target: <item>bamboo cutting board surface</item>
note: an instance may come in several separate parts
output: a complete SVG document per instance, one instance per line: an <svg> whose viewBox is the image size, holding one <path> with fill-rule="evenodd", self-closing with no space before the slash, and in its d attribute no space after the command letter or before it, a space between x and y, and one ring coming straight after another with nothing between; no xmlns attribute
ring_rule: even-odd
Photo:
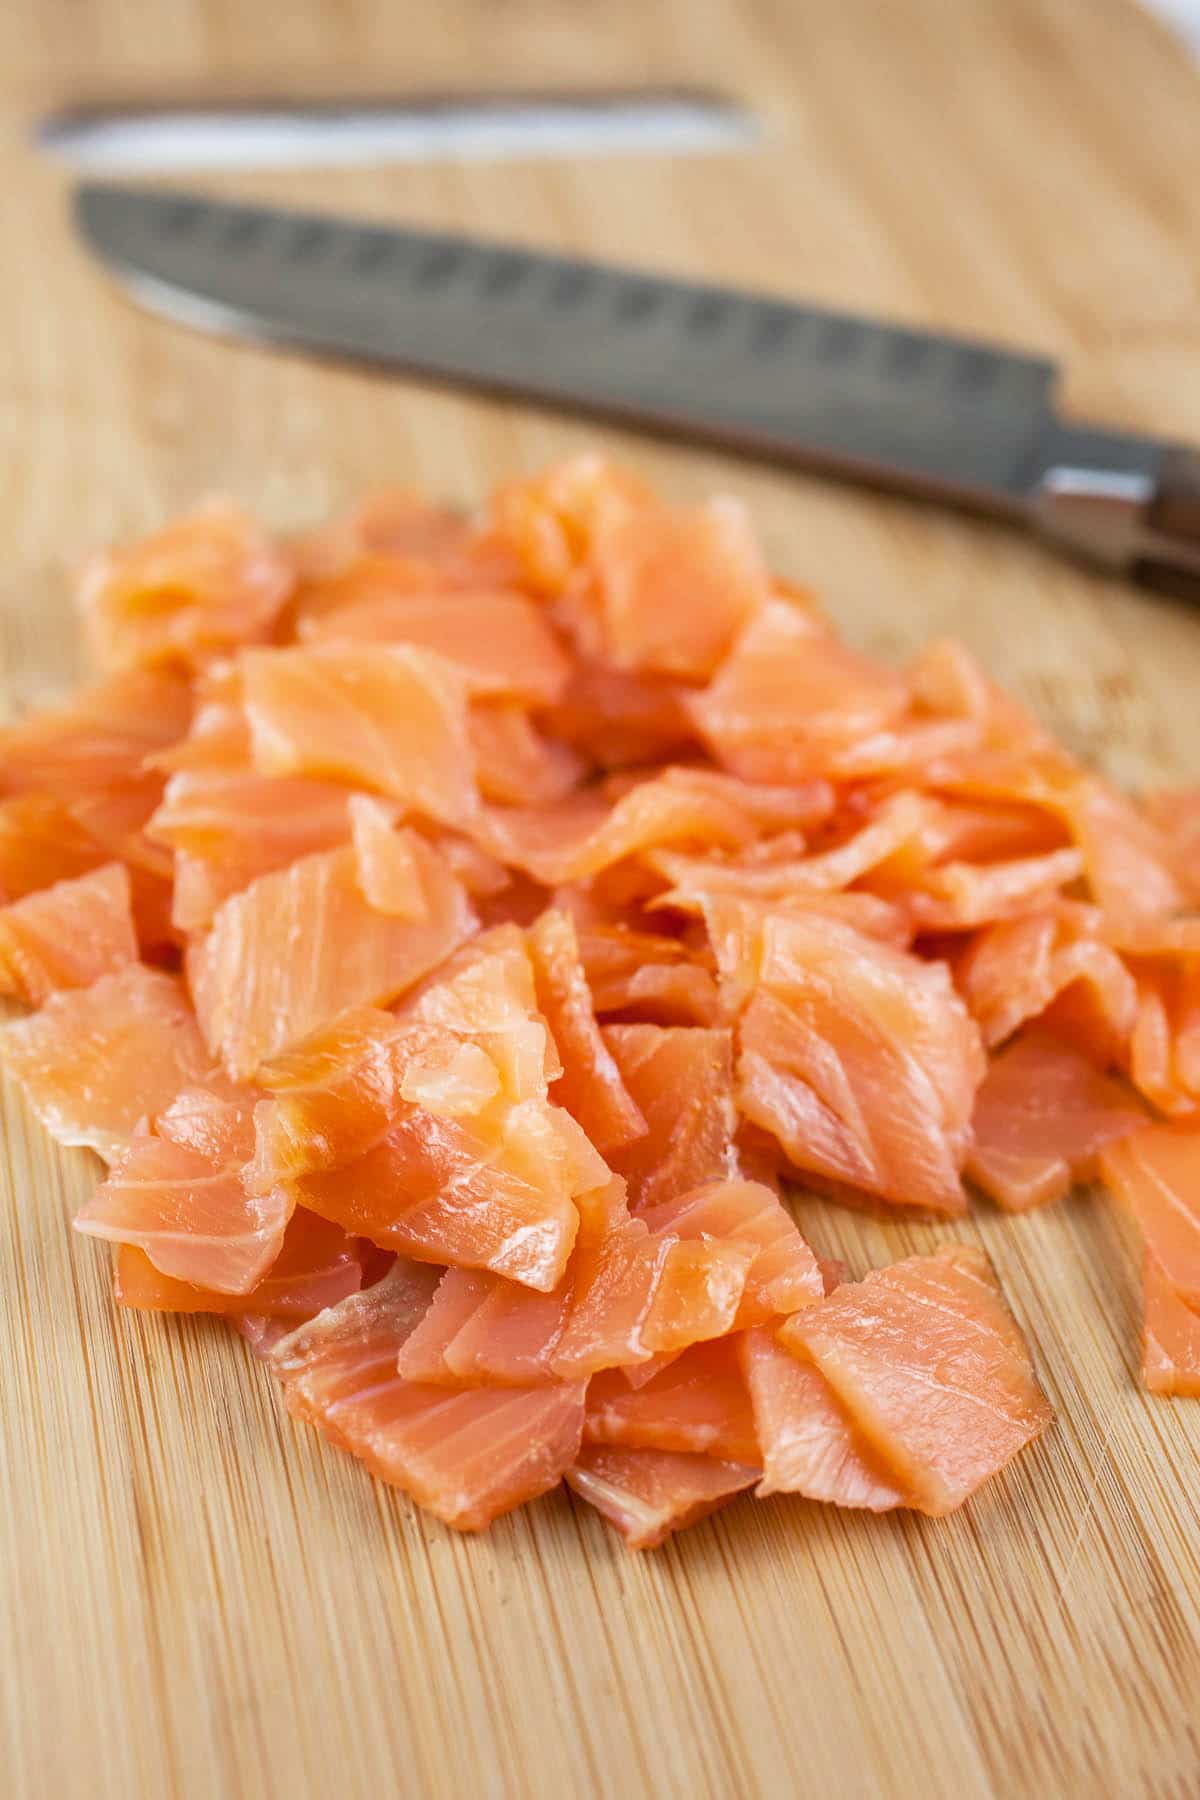
<svg viewBox="0 0 1200 1800"><path fill-rule="evenodd" d="M957 1234L983 1241L1030 1336L1059 1420L1046 1440L953 1520L854 1517L787 1500L735 1505L658 1553L629 1557L597 1519L562 1493L465 1540L423 1517L285 1417L266 1375L219 1324L113 1316L103 1247L71 1236L67 1220L97 1174L84 1154L57 1154L11 1089L5 1091L0 1228L0 1577L12 1619L0 1672L5 1780L19 1796L689 1796L1194 1795L1198 1788L1200 1408L1137 1391L1135 1263L1103 1197L1091 1194L1021 1222L981 1212ZM722 155L246 177L226 187L570 247L992 335L1063 355L1079 410L1200 439L1200 81L1163 33L1120 0L808 0L612 0L586 9L563 0L447 0L435 7L341 0L258 7L217 0L12 0L0 13L0 527L0 650L9 705L47 698L78 672L66 572L93 541L142 529L212 489L233 493L281 527L312 519L368 483L395 478L472 501L497 477L602 438L677 495L732 485L749 499L781 571L814 581L853 640L899 655L933 633L956 630L1078 749L1127 782L1200 779L1200 617L1091 578L1000 532L703 452L201 340L134 313L107 288L68 237L60 176L27 152L26 123L42 104L86 94L695 78L735 88L764 116L761 148ZM862 1270L955 1233L867 1219L808 1202L801 1216L815 1243Z"/></svg>

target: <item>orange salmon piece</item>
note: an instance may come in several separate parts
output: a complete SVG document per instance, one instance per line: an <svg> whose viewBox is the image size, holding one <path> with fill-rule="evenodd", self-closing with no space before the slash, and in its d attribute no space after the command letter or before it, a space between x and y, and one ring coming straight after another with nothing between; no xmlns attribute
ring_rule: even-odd
<svg viewBox="0 0 1200 1800"><path fill-rule="evenodd" d="M596 1375L589 1386L584 1431L584 1442L700 1454L752 1466L761 1459L754 1419L738 1359L736 1338L725 1338L689 1347L635 1391L621 1372Z"/></svg>
<svg viewBox="0 0 1200 1800"><path fill-rule="evenodd" d="M523 931L504 925L470 940L411 993L399 1016L371 1007L348 1008L304 1042L262 1064L257 1078L270 1097L257 1116L256 1178L269 1187L276 1181L345 1165L380 1143L392 1121L415 1102L404 1086L415 1062L432 1057L448 1072L455 1051L466 1046L485 1052L494 1073L486 1093L472 1088L460 1063L464 1111L452 1105L451 1116L466 1118L503 1093L509 1102L547 1098L549 1078L558 1072L544 1022L537 1016L534 978Z"/></svg>
<svg viewBox="0 0 1200 1800"><path fill-rule="evenodd" d="M212 1088L187 1089L159 1114L152 1131L135 1133L105 1180L75 1216L78 1231L139 1249L162 1275L218 1293L245 1296L255 1289L279 1256L292 1207L290 1197L279 1187L261 1196L250 1191L243 1174L253 1149L254 1092L219 1083Z"/></svg>
<svg viewBox="0 0 1200 1800"><path fill-rule="evenodd" d="M539 1008L547 1021L562 1064L562 1073L551 1085L554 1100L571 1112L598 1150L606 1156L646 1134L648 1124L623 1082L619 1068L599 1029L573 923L564 912L550 908L532 927L529 938Z"/></svg>
<svg viewBox="0 0 1200 1800"><path fill-rule="evenodd" d="M732 1034L725 1028L664 1027L647 1024L615 1024L602 1027L602 1039L615 1060L625 1086L647 1123L647 1133L613 1153L609 1161L628 1183L631 1203L636 1210L649 1209L708 1181L735 1174L737 1166L733 1142L738 1120L733 1099Z"/></svg>
<svg viewBox="0 0 1200 1800"><path fill-rule="evenodd" d="M1098 1155L1106 1145L1140 1128L1147 1120L1130 1093L1070 1046L1034 1029L1015 1040L993 1059L977 1095L973 1119L973 1141L965 1169L970 1178L1005 1211L1021 1211L1059 1199L1077 1181L1093 1179L1098 1172Z"/></svg>
<svg viewBox="0 0 1200 1800"><path fill-rule="evenodd" d="M336 778L381 793L446 826L463 825L475 817L479 803L468 727L466 690L454 667L434 653L400 645L331 645L243 652L241 664L255 767L263 774Z"/></svg>
<svg viewBox="0 0 1200 1800"><path fill-rule="evenodd" d="M692 680L707 680L716 671L740 630L763 608L770 595L770 580L762 553L744 508L734 500L719 498L697 507L670 509L658 505L609 508L597 519L590 551L591 600L598 615L602 648L616 668L650 672Z"/></svg>
<svg viewBox="0 0 1200 1800"><path fill-rule="evenodd" d="M597 1015L621 1014L624 1022L641 1022L662 1025L715 1025L720 1003L711 971L690 960L686 947L675 939L648 932L637 932L628 927L592 924L578 928L579 951Z"/></svg>
<svg viewBox="0 0 1200 1800"><path fill-rule="evenodd" d="M76 692L66 704L28 714L0 732L0 794L47 793L71 804L84 794L94 794L141 778L145 759L177 742L187 730L192 705L190 684L169 670L134 670L121 671Z"/></svg>
<svg viewBox="0 0 1200 1800"><path fill-rule="evenodd" d="M263 776L247 769L182 771L168 779L163 799L148 821L147 836L201 865L209 879L204 888L197 882L193 891L206 897L180 904L180 865L177 860L174 918L178 928L190 932L207 927L221 902L263 875L285 867L300 857L343 844L350 838L350 793L342 784L303 777Z"/></svg>
<svg viewBox="0 0 1200 1800"><path fill-rule="evenodd" d="M1146 1250L1143 1263L1143 1347L1141 1378L1144 1386L1152 1393L1194 1397L1200 1395L1200 1313L1188 1305L1172 1284L1163 1268L1151 1251Z"/></svg>
<svg viewBox="0 0 1200 1800"><path fill-rule="evenodd" d="M704 1456L586 1444L566 1476L567 1484L615 1527L629 1549L637 1550L656 1548L675 1532L696 1523L757 1481L759 1469Z"/></svg>
<svg viewBox="0 0 1200 1800"><path fill-rule="evenodd" d="M120 863L111 863L87 874L38 890L0 910L0 993L13 995L36 1006L60 988L84 988L138 960L138 946L131 909L129 871Z"/></svg>
<svg viewBox="0 0 1200 1800"><path fill-rule="evenodd" d="M664 844L693 842L732 849L751 843L761 831L824 816L828 791L824 783L808 783L784 790L756 787L713 772L679 767L626 787L611 805L594 789L575 794L553 807L490 809L478 830L483 847L547 885L587 880L626 858Z"/></svg>
<svg viewBox="0 0 1200 1800"><path fill-rule="evenodd" d="M399 1353L428 1303L437 1272L400 1260L380 1283L331 1307L274 1344L267 1359L283 1383L285 1402L295 1416L317 1426L332 1442L359 1458L376 1477L399 1488L447 1524L464 1531L481 1530L497 1516L555 1487L577 1455L582 1433L585 1389L582 1383L546 1385L528 1390L448 1390L406 1381L396 1370Z"/></svg>
<svg viewBox="0 0 1200 1800"><path fill-rule="evenodd" d="M976 1029L942 965L929 963L831 919L796 911L757 911L723 899L709 907L710 928L730 1009L748 992L738 1021L737 1102L744 1117L775 1137L796 1169L849 1186L892 1204L922 1206L954 1217L967 1207L959 1175L968 1150L975 1092L984 1072L984 1056Z"/></svg>
<svg viewBox="0 0 1200 1800"><path fill-rule="evenodd" d="M905 679L843 646L827 628L787 603L773 600L754 615L708 686L688 702L689 711L706 745L724 767L750 780L784 783L836 772L847 749L868 743L900 723L910 704Z"/></svg>
<svg viewBox="0 0 1200 1800"><path fill-rule="evenodd" d="M535 728L524 708L509 701L476 701L469 710L468 730L480 793L489 801L519 806L549 804L563 799L578 785L587 767L582 758L568 746L545 736Z"/></svg>
<svg viewBox="0 0 1200 1800"><path fill-rule="evenodd" d="M572 664L537 605L518 592L492 591L382 594L339 606L305 623L300 634L303 641L367 644L405 644L436 653L455 666L472 695L513 699L530 706L549 706L563 698Z"/></svg>
<svg viewBox="0 0 1200 1800"><path fill-rule="evenodd" d="M66 803L50 795L28 794L0 801L0 900L6 905L61 881L73 880L104 865L112 858L76 818Z"/></svg>
<svg viewBox="0 0 1200 1800"><path fill-rule="evenodd" d="M861 1440L827 1381L812 1363L789 1352L765 1328L750 1330L738 1342L741 1367L752 1405L752 1418L764 1473L756 1491L760 1498L775 1493L798 1493L810 1499L849 1508L882 1512L905 1504L905 1495Z"/></svg>
<svg viewBox="0 0 1200 1800"><path fill-rule="evenodd" d="M1152 1123L1101 1150L1099 1161L1103 1180L1132 1217L1142 1235L1147 1250L1181 1299L1189 1305L1200 1306L1200 1132L1192 1125Z"/></svg>
<svg viewBox="0 0 1200 1800"><path fill-rule="evenodd" d="M445 1118L411 1105L388 1128L383 1140L355 1161L338 1168L297 1177L290 1187L296 1201L347 1230L403 1255L434 1262L489 1269L542 1292L552 1292L562 1277L578 1228L570 1164L547 1127L546 1103L524 1102L512 1107L500 1139L482 1123Z"/></svg>
<svg viewBox="0 0 1200 1800"><path fill-rule="evenodd" d="M92 1147L109 1163L119 1155L140 1119L165 1109L181 1089L200 1080L210 1060L182 984L176 977L134 962L85 988L55 992L38 1012L0 1030L0 1062L20 1084L31 1107L52 1137L62 1145Z"/></svg>
<svg viewBox="0 0 1200 1800"><path fill-rule="evenodd" d="M476 926L467 895L435 850L413 831L396 832L396 855L413 861L424 902L424 916L418 920L378 910L363 891L364 868L352 847L311 854L260 878L218 907L211 931L189 948L186 972L209 1050L233 1078L248 1079L262 1062L330 1022L346 1005L388 1003L415 983L462 942ZM297 946L292 956L279 956L280 943Z"/></svg>
<svg viewBox="0 0 1200 1800"><path fill-rule="evenodd" d="M617 669L604 662L579 655L561 700L544 714L542 721L555 738L603 769L617 769L662 762L698 746L698 735L685 707L686 685L675 680Z"/></svg>
<svg viewBox="0 0 1200 1800"><path fill-rule="evenodd" d="M1025 1340L1007 1308L987 1258L971 1246L954 1245L871 1272L861 1282L842 1285L824 1299L792 1315L778 1330L780 1343L809 1360L824 1377L858 1433L917 1510L940 1516L957 1508L1045 1429L1052 1415L1034 1374Z"/></svg>
<svg viewBox="0 0 1200 1800"><path fill-rule="evenodd" d="M1027 1021L1041 1018L1101 1064L1124 1060L1138 1014L1138 983L1118 954L1096 936L1085 910L1064 908L1061 904L983 929L955 963L955 980L990 1049L1002 1043Z"/></svg>
<svg viewBox="0 0 1200 1800"><path fill-rule="evenodd" d="M267 1271L247 1293L234 1295L211 1290L161 1273L143 1250L127 1242L118 1246L114 1275L114 1296L118 1305L139 1310L221 1314L230 1318L247 1313L271 1320L304 1321L360 1289L362 1277L362 1263L356 1239L299 1208L288 1222L279 1253Z"/></svg>
<svg viewBox="0 0 1200 1800"><path fill-rule="evenodd" d="M92 558L83 574L77 601L88 643L95 660L106 669L166 665L189 669L240 644L266 640L291 590L294 576L285 558L253 521L229 502L214 501L147 538Z"/></svg>
<svg viewBox="0 0 1200 1800"><path fill-rule="evenodd" d="M1163 833L1126 798L1106 783L1083 770L1055 746L1049 744L1038 754L1026 746L1015 750L981 751L958 760L948 759L945 771L935 771L934 786L958 795L1038 807L1060 821L1081 853L1085 875L1094 901L1115 924L1128 924L1171 915L1185 904L1185 894L1172 869L1170 847Z"/></svg>
<svg viewBox="0 0 1200 1800"><path fill-rule="evenodd" d="M644 1210L638 1214L652 1233L670 1231L690 1239L734 1240L755 1248L734 1328L741 1331L789 1313L825 1295L818 1261L775 1191L758 1181L739 1180L716 1181Z"/></svg>

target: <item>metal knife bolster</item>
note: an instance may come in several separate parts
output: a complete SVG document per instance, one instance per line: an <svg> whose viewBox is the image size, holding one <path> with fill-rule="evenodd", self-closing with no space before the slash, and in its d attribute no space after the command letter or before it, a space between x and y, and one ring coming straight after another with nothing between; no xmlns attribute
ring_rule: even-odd
<svg viewBox="0 0 1200 1800"><path fill-rule="evenodd" d="M78 188L74 204L81 233L120 280L155 310L205 328L405 371L708 440L1023 524L1101 566L1200 595L1200 451L1060 420L1054 409L1055 365L1007 348L513 245L226 201L207 196L93 181Z"/></svg>
<svg viewBox="0 0 1200 1800"><path fill-rule="evenodd" d="M1030 511L1041 534L1093 562L1137 576L1155 586L1187 586L1200 581L1200 453L1184 446L1054 421L1041 448L1042 465L1031 491Z"/></svg>

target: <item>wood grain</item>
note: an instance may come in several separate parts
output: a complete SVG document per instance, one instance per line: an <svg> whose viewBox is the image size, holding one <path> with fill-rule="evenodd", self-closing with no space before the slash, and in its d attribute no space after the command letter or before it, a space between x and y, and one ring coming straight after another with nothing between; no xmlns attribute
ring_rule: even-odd
<svg viewBox="0 0 1200 1800"><path fill-rule="evenodd" d="M661 1552L635 1559L566 1494L552 1497L474 1540L456 1539L287 1420L263 1373L219 1325L113 1316L103 1251L67 1229L95 1171L84 1156L56 1154L10 1090L4 1093L0 1252L0 1574L10 1626L0 1677L4 1784L20 1796L618 1796L1186 1796L1198 1791L1200 1409L1137 1391L1133 1261L1103 1196L1083 1193L1041 1218L973 1221L1033 1342L1059 1424L1019 1467L951 1521L857 1518L782 1500L736 1505ZM104 92L348 89L370 83L716 78L754 101L770 128L762 149L722 156L245 177L228 188L556 243L999 336L1063 355L1077 408L1199 440L1200 84L1163 32L1118 0L809 0L615 0L585 9L562 0L451 0L426 8L375 1L11 0L0 13L0 525L0 672L9 705L45 698L77 673L66 573L93 541L146 526L208 490L230 491L281 526L312 518L368 482L393 477L473 500L498 476L602 437L676 494L734 485L751 501L780 569L820 585L852 639L893 654L948 629L960 633L1079 749L1128 782L1200 778L1200 620L1181 608L1081 574L1018 538L764 467L193 338L133 312L103 284L68 237L60 176L27 153L26 121L44 103ZM946 1235L801 1203L805 1229L860 1270Z"/></svg>

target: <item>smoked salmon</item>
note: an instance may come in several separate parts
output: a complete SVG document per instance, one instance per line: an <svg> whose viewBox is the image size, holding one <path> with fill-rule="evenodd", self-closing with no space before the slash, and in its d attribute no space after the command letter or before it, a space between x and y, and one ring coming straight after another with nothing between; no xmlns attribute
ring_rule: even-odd
<svg viewBox="0 0 1200 1800"><path fill-rule="evenodd" d="M1073 757L956 642L937 640L900 668L842 639L807 591L774 575L743 507L727 497L679 506L595 455L505 484L475 516L392 488L317 529L283 540L225 501L88 565L78 603L100 676L76 694L0 728L0 991L19 1016L0 1032L0 1061L55 1138L105 1159L77 1228L110 1244L118 1306L225 1317L279 1381L287 1408L446 1523L467 1531L565 1482L635 1546L649 1547L745 1489L871 1513L953 1511L1035 1440L1050 1418L1028 1348L985 1257L943 1235L980 1194L1014 1214L1102 1178L1144 1238L1145 1386L1182 1396L1200 1387L1200 938L1196 792L1131 799ZM922 1213L941 1247L850 1279L808 1239L812 1189L891 1219Z"/></svg>

